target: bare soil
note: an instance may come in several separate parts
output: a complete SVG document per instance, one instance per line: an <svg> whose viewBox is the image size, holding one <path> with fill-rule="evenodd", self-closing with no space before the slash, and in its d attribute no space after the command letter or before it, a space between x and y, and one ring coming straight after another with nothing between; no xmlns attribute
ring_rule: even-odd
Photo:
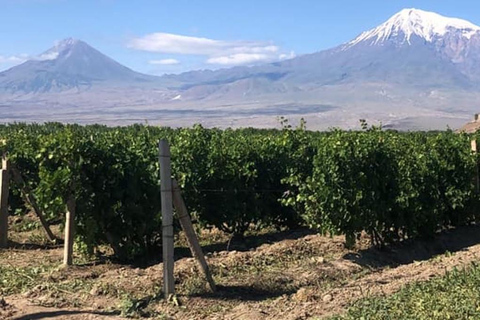
<svg viewBox="0 0 480 320"><path fill-rule="evenodd" d="M444 232L427 241L410 241L381 250L371 248L367 237L362 237L354 250L345 249L343 237L324 237L305 230L267 234L248 237L241 243L232 244L227 252L228 237L216 231L201 234L208 261L218 286L218 292L211 293L194 261L189 255L181 237L177 241L175 270L177 297L166 302L162 296L162 264L154 260L144 261L135 265L124 265L107 258L90 261L77 255L74 267L66 269L60 267L63 251L62 247L45 245L40 230L11 233L11 248L0 251L0 267L5 267L9 275L0 275L1 290L6 293L0 300L0 319L123 319L127 316L162 319L316 319L343 312L355 300L372 295L388 295L400 289L408 283L425 280L442 275L453 268L467 267L480 257L480 227L470 226Z"/></svg>

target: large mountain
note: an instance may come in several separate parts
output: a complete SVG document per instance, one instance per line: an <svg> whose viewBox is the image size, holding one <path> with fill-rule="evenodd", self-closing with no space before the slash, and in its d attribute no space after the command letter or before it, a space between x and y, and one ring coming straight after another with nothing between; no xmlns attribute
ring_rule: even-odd
<svg viewBox="0 0 480 320"><path fill-rule="evenodd" d="M388 126L403 128L444 128L448 125L456 127L478 110L480 82L480 27L464 20L445 17L438 14L416 9L404 9L377 27L362 33L355 39L331 49L280 62L254 67L240 67L215 71L203 71L169 76L169 80L174 80L182 84L182 99L188 101L223 102L238 101L273 105L281 103L292 105L328 105L336 107L327 112L317 113L312 112L308 118L312 122L324 121L324 125L318 127L337 126L351 127L358 122L358 118L365 118L371 121L379 121Z"/></svg>
<svg viewBox="0 0 480 320"><path fill-rule="evenodd" d="M373 122L382 122L385 126L397 128L433 129L459 126L478 110L480 97L480 27L466 21L416 9L404 9L382 24L361 34L355 39L331 49L279 62L250 67L239 67L217 70L193 71L177 75L167 75L160 78L137 73L117 63L80 41L67 40L34 59L0 74L0 112L8 109L7 121L24 119L68 121L72 119L72 106L76 107L76 117L82 122L128 123L146 120L167 125L187 125L198 122L213 126L277 126L276 114L295 120L304 117L309 128L324 128L335 126L349 128L357 126L360 118ZM32 112L30 107L38 102L45 107L55 108L55 116L52 120L52 109L42 114L38 109Z"/></svg>
<svg viewBox="0 0 480 320"><path fill-rule="evenodd" d="M236 83L241 83L248 79L263 79L273 84L281 83L283 88L310 90L322 86L355 83L359 84L370 83L386 83L417 88L457 88L466 89L477 88L480 83L480 27L463 20L444 17L438 14L415 9L404 9L379 26L363 33L353 40L332 49L302 56L282 62L250 68L238 68L208 72L203 71L170 76L170 78L184 83L184 87L189 89L196 86L215 86Z"/></svg>
<svg viewBox="0 0 480 320"><path fill-rule="evenodd" d="M50 49L38 56L6 71L0 73L0 90L17 93L43 92L60 91L72 89L85 89L97 85L119 85L154 82L158 78L136 72L122 65L103 54L82 41L70 38L60 42Z"/></svg>

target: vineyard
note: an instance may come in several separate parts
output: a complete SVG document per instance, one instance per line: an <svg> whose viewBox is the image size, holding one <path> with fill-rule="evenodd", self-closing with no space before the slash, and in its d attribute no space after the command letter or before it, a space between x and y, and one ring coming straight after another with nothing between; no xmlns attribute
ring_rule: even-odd
<svg viewBox="0 0 480 320"><path fill-rule="evenodd" d="M110 244L120 258L131 258L147 252L158 244L161 221L159 189L158 140L163 138L171 142L173 175L179 182L190 210L200 225L212 225L234 236L242 236L250 226L261 227L293 228L305 223L322 233L347 235L347 245L353 245L360 232L367 231L376 246L407 238L432 235L441 228L460 225L476 220L479 204L474 182L478 156L470 151L470 136L451 132L437 133L396 133L373 128L360 132L333 131L326 133L314 133L303 129L265 130L244 129L223 131L199 126L189 129L174 129L139 126L120 128L51 124L42 125L13 124L0 127L0 136L4 141L0 149L18 169L49 221L61 221L69 198L73 195L77 201L78 242L88 253L101 244ZM29 211L20 197L20 186L13 185L11 196L11 214L21 214Z"/></svg>
<svg viewBox="0 0 480 320"><path fill-rule="evenodd" d="M363 131L348 131L334 130L322 133L307 131L303 125L292 129L285 121L281 130L245 129L229 130L207 129L198 125L191 128L174 129L139 125L120 127L65 125L57 123L38 124L12 124L0 126L0 154L4 154L21 177L10 185L9 216L24 216L31 211L31 203L25 200L25 189L32 196L50 224L63 224L68 200L74 198L76 202L76 251L92 256L100 246L109 246L119 261L129 261L158 252L161 244L161 215L158 143L160 139L167 139L171 145L172 176L179 182L187 207L199 229L208 230L214 228L228 235L230 239L240 239L253 230L295 230L303 226L327 236L345 235L345 248L352 248L367 235L372 245L380 248L409 239L427 239L442 231L476 222L480 216L480 205L477 187L478 155L471 151L470 144L475 136L450 132L402 133L364 125Z"/></svg>

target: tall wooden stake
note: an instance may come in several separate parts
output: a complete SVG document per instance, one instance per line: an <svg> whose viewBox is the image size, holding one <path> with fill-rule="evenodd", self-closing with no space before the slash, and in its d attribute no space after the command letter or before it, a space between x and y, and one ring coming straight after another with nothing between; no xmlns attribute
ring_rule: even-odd
<svg viewBox="0 0 480 320"><path fill-rule="evenodd" d="M72 195L68 200L67 203L66 221L65 228L64 252L63 266L68 266L72 265L73 259L73 248L75 228L75 212L76 208L75 199Z"/></svg>
<svg viewBox="0 0 480 320"><path fill-rule="evenodd" d="M203 253L202 249L197 238L189 215L184 201L181 195L180 189L176 180L172 180L173 188L173 201L177 214L177 216L186 235L192 255L195 257L209 284L212 291L216 293L216 286Z"/></svg>
<svg viewBox="0 0 480 320"><path fill-rule="evenodd" d="M477 161L476 166L475 178L476 192L479 193L480 193L480 174L479 165ZM477 144L476 140L472 140L471 143L471 150L476 156L477 152Z"/></svg>
<svg viewBox="0 0 480 320"><path fill-rule="evenodd" d="M0 171L0 248L6 248L8 245L8 209L9 187L9 173L8 162L6 158L2 156L2 168Z"/></svg>
<svg viewBox="0 0 480 320"><path fill-rule="evenodd" d="M160 140L159 145L159 155L161 187L161 199L162 221L162 237L163 259L164 296L167 300L172 294L175 294L174 281L174 243L173 220L172 189L170 153L169 145L166 140Z"/></svg>

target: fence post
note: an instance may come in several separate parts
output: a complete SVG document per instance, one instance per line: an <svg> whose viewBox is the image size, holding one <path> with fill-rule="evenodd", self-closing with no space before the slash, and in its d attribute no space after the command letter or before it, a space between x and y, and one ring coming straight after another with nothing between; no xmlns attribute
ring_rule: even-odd
<svg viewBox="0 0 480 320"><path fill-rule="evenodd" d="M475 180L476 192L479 193L480 193L480 177L479 166L478 162L476 162L475 175ZM477 157L477 142L475 139L471 141L471 150Z"/></svg>
<svg viewBox="0 0 480 320"><path fill-rule="evenodd" d="M65 225L64 248L64 254L63 265L68 266L72 265L73 259L73 248L75 228L75 213L76 207L75 198L71 195L67 202L66 223Z"/></svg>
<svg viewBox="0 0 480 320"><path fill-rule="evenodd" d="M0 171L0 248L6 248L8 245L8 209L9 187L9 182L10 178L9 173L8 161L5 156L2 156L2 168Z"/></svg>
<svg viewBox="0 0 480 320"><path fill-rule="evenodd" d="M175 294L174 281L174 243L173 220L172 188L171 171L171 164L169 144L166 140L160 140L159 145L160 182L161 186L161 200L162 222L162 239L163 261L164 294L166 299Z"/></svg>
<svg viewBox="0 0 480 320"><path fill-rule="evenodd" d="M216 293L216 286L203 253L202 249L197 238L189 215L184 201L181 195L180 189L176 180L172 180L173 190L173 200L174 204L177 214L179 220L187 238L192 255L195 257L209 284L212 291Z"/></svg>

